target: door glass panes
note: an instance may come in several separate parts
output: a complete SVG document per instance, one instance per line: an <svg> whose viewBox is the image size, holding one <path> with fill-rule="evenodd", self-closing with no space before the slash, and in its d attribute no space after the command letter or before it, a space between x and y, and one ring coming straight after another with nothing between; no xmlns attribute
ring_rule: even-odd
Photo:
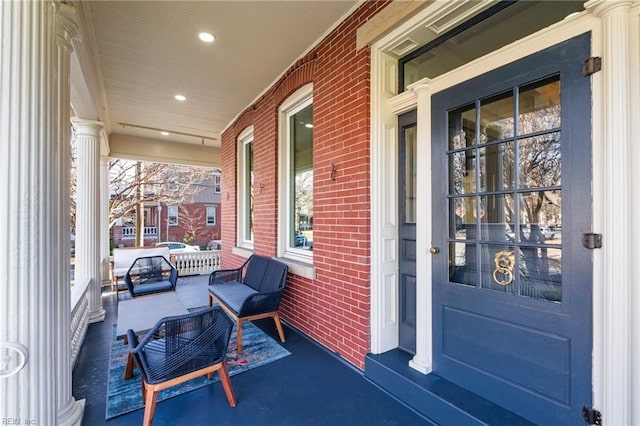
<svg viewBox="0 0 640 426"><path fill-rule="evenodd" d="M476 150L470 149L449 154L449 167L451 171L450 189L451 193L460 194L467 194L475 192L476 179L475 166L475 160Z"/></svg>
<svg viewBox="0 0 640 426"><path fill-rule="evenodd" d="M416 126L408 127L404 132L404 138L405 148L404 153L405 157L404 166L405 171L404 176L404 223L416 223L416 183L417 179L416 158L417 158L416 153L417 146L416 137Z"/></svg>
<svg viewBox="0 0 640 426"><path fill-rule="evenodd" d="M449 281L453 283L461 284L469 286L475 286L477 278L476 267L476 246L473 244L468 244L457 242L450 242L448 246L449 266Z"/></svg>
<svg viewBox="0 0 640 426"><path fill-rule="evenodd" d="M449 270L450 282L503 293L511 296L555 302L562 302L562 208L561 167L560 86L559 75L538 82L511 89L486 99L476 101L473 106L467 105L448 113L449 215Z"/></svg>

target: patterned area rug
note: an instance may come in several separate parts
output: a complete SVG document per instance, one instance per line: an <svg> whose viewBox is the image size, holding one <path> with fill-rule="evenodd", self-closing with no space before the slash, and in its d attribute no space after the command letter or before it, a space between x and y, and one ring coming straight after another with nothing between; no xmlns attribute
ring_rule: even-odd
<svg viewBox="0 0 640 426"><path fill-rule="evenodd" d="M132 379L124 380L124 371L128 349L121 340L116 340L116 324L113 329L107 398L106 415L107 420L114 417L143 408L141 389L140 373L136 368ZM267 364L290 355L288 351L250 322L244 322L243 327L243 350L239 355L236 351L236 336L235 325L232 332L226 360L230 376ZM158 394L158 402L202 387L219 381L218 373L214 373L212 380L207 379L206 375L162 391Z"/></svg>

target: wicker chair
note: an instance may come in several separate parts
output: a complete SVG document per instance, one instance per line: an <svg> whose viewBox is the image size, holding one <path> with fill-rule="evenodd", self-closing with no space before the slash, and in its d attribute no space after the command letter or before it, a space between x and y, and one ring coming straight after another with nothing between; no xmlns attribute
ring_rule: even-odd
<svg viewBox="0 0 640 426"><path fill-rule="evenodd" d="M288 268L285 264L265 256L252 255L240 268L214 271L209 278L209 305L212 306L214 300L236 321L237 335L237 344L236 349L239 353L242 349L242 330L243 322L272 317L282 343L286 341L278 313L279 306L286 283Z"/></svg>
<svg viewBox="0 0 640 426"><path fill-rule="evenodd" d="M143 425L151 425L153 419L158 392L162 390L206 374L210 380L213 372L217 371L230 406L236 407L236 399L231 385L225 360L233 322L220 307L213 307L183 315L163 318L139 341L133 330L128 330L127 337L129 345L129 354L141 372L142 392L145 408Z"/></svg>
<svg viewBox="0 0 640 426"><path fill-rule="evenodd" d="M128 271L125 275L125 282L132 298L133 297L167 291L174 291L177 283L178 273L176 268L163 256L150 256L146 257L140 257L136 259Z"/></svg>

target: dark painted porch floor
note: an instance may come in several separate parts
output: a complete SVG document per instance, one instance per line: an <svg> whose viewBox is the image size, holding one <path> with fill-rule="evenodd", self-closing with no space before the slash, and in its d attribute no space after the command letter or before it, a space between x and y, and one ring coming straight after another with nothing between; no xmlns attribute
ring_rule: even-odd
<svg viewBox="0 0 640 426"><path fill-rule="evenodd" d="M202 425L206 424L231 425L419 425L430 424L423 418L366 380L360 371L342 361L295 330L285 325L286 342L282 345L293 354L267 365L244 372L230 378L239 404L234 408L229 407L220 384L216 383L157 404L154 425ZM115 295L106 292L103 296L103 306L107 313L106 321L90 325L73 374L73 394L76 400L86 399L83 424L87 426L106 425L112 426L142 424L143 409L105 421L105 410L112 324L116 322L116 310ZM272 320L254 322L277 341L277 335ZM199 287L191 296L200 298L204 293L202 305L206 303L206 293ZM181 279L182 284L199 278Z"/></svg>

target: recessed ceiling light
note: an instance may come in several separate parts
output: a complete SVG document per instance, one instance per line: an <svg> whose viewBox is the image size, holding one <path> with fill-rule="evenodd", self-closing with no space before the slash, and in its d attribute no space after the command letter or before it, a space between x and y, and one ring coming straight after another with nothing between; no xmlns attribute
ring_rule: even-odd
<svg viewBox="0 0 640 426"><path fill-rule="evenodd" d="M166 131L161 131L161 133L160 131L161 135L166 136L168 136L170 133Z"/></svg>
<svg viewBox="0 0 640 426"><path fill-rule="evenodd" d="M199 33L199 38L204 42L210 43L214 41L215 39L215 37L211 34L206 32L203 32Z"/></svg>
<svg viewBox="0 0 640 426"><path fill-rule="evenodd" d="M183 95L177 94L176 96L175 94L175 99L179 101L185 101L186 99L187 98Z"/></svg>

